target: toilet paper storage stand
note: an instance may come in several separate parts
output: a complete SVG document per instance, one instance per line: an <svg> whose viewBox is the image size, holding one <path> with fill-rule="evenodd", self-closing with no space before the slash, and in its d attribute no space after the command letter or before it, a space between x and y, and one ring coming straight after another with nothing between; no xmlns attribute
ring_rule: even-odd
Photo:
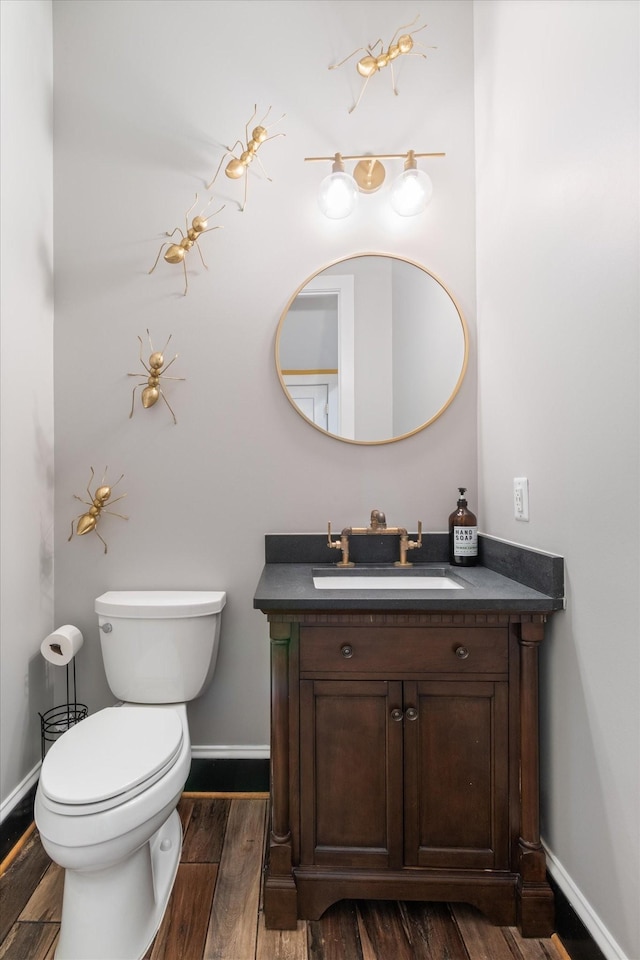
<svg viewBox="0 0 640 960"><path fill-rule="evenodd" d="M72 726L85 719L88 715L88 710L87 706L77 701L75 656L66 666L66 703L51 708L43 713L39 713L41 724L41 756L44 761L47 745L55 741Z"/></svg>

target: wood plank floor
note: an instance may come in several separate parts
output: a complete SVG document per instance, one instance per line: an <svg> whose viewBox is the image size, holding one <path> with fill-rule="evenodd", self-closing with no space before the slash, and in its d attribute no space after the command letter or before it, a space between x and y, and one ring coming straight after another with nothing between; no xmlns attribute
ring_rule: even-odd
<svg viewBox="0 0 640 960"><path fill-rule="evenodd" d="M522 939L515 927L494 927L473 907L457 904L346 901L333 905L319 921L300 921L296 931L266 930L260 897L267 824L267 800L262 796L183 795L178 808L184 829L183 851L175 885L162 925L144 960L567 960L568 956L556 939ZM35 830L0 879L0 960L53 960L59 930L63 871L47 859Z"/></svg>

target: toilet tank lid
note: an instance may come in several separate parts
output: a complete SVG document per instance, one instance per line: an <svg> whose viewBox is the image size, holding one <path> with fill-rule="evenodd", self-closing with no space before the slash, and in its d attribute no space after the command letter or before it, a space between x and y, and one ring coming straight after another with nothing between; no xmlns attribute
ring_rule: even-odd
<svg viewBox="0 0 640 960"><path fill-rule="evenodd" d="M226 592L222 591L108 591L95 600L95 613L112 617L149 619L154 618L182 618L206 616L220 612L226 603Z"/></svg>

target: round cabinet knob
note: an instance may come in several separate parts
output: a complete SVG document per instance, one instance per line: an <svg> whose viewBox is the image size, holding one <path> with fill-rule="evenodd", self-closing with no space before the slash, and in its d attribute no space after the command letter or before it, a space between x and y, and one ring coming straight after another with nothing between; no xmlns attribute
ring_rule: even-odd
<svg viewBox="0 0 640 960"><path fill-rule="evenodd" d="M413 707L409 707L406 711L406 716L407 720L411 721L415 721L418 716L418 710Z"/></svg>
<svg viewBox="0 0 640 960"><path fill-rule="evenodd" d="M396 708L391 711L391 716L392 720L398 722L402 720L403 714L401 709Z"/></svg>
<svg viewBox="0 0 640 960"><path fill-rule="evenodd" d="M352 646L348 645L341 646L341 653L344 658L348 659L353 656L353 650Z"/></svg>
<svg viewBox="0 0 640 960"><path fill-rule="evenodd" d="M463 646L460 646L455 649L455 654L457 658L463 660L469 657L469 649Z"/></svg>

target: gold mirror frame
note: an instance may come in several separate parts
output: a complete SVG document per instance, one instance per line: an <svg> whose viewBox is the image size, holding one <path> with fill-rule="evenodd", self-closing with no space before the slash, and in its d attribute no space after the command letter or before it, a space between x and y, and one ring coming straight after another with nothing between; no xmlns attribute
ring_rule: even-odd
<svg viewBox="0 0 640 960"><path fill-rule="evenodd" d="M280 384L287 398L299 416L322 434L340 441L357 445L381 445L396 442L417 434L433 423L443 414L453 401L459 391L468 366L469 344L469 333L465 318L457 302L443 282L433 273L417 261L392 254L368 252L337 259L324 265L304 280L294 292L287 303L279 321L275 341L275 363ZM307 286L326 271L341 264L372 257L378 257L401 262L416 268L433 280L442 289L453 305L461 326L464 348L460 371L452 391L436 412L426 420L414 428L396 436L372 440L354 439L326 429L315 422L302 411L289 391L280 363L280 344L285 321L294 302Z"/></svg>

